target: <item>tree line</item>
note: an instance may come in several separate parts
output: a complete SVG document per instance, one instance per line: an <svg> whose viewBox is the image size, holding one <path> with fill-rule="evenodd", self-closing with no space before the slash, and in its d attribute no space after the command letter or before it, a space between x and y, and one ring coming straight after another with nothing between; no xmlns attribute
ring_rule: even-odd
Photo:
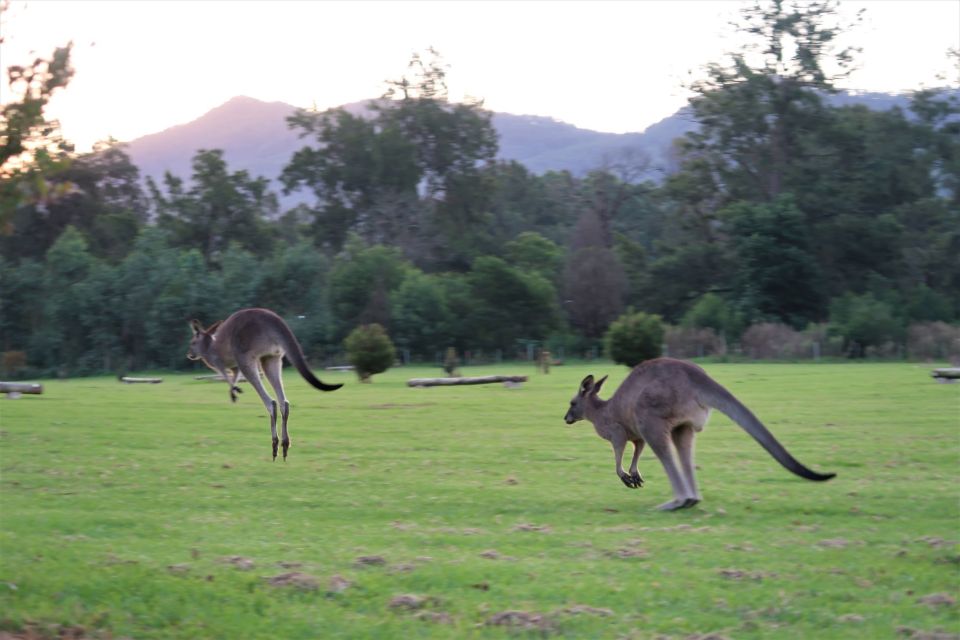
<svg viewBox="0 0 960 640"><path fill-rule="evenodd" d="M669 326L665 339L673 355L707 355L741 345L747 356L770 352L793 356L809 348L838 355L902 354L902 345L925 343L924 356L944 358L956 349L960 303L960 107L957 90L917 90L907 110L873 111L863 106L831 106L827 98L854 58L854 51L835 47L842 33L832 1L795 7L772 1L746 10L740 26L758 45L710 66L689 104L698 128L676 141L662 181L638 181L649 167L626 152L581 178L562 171L535 175L516 162L495 160L498 139L481 101L450 102L446 87L447 67L434 51L412 57L408 71L363 113L300 110L287 122L304 140L279 177L282 190L306 192L313 201L282 212L269 180L230 168L220 149L197 150L189 177L167 174L159 183L142 179L121 145L105 142L87 154L75 155L41 113L48 97L70 81L69 47L27 69L12 66L7 75L23 99L4 107L0 209L0 330L6 370L64 374L182 366L189 318L212 322L243 306L266 306L285 316L313 358L335 361L353 327L375 323L384 327L404 358L437 362L449 347L477 358L513 357L538 344L571 355L597 351L611 323L629 309L659 315Z"/></svg>

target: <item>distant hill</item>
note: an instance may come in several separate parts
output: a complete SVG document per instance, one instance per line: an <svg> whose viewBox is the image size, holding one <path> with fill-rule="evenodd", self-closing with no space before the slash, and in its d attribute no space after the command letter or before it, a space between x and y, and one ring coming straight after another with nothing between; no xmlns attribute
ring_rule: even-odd
<svg viewBox="0 0 960 640"><path fill-rule="evenodd" d="M276 179L295 151L309 142L288 129L285 120L296 108L283 102L265 102L247 97L235 97L193 121L130 141L126 149L142 174L160 180L166 170L187 180L191 173L191 159L199 149L222 149L231 170L245 169L253 175ZM551 170L567 170L579 176L601 166L606 159L614 158L628 150L648 157L654 169L666 165L672 141L695 127L687 107L638 133L613 134L583 129L547 117L494 113L493 123L500 140L499 158L518 161L534 173L541 174ZM830 99L837 104L861 103L878 110L907 105L909 96L870 93L866 94L841 94ZM280 198L282 205L287 208L310 198L303 192ZM354 114L365 111L366 101L343 106ZM654 170L648 177L655 179L661 172Z"/></svg>

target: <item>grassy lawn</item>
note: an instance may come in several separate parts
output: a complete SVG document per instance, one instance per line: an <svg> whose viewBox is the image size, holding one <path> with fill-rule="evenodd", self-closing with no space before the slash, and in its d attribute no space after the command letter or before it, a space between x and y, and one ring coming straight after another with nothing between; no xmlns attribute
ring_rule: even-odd
<svg viewBox="0 0 960 640"><path fill-rule="evenodd" d="M838 472L830 483L811 483L789 474L726 417L716 413L697 443L703 503L689 510L663 514L652 509L672 496L665 474L649 450L640 459L646 487L631 491L616 478L610 447L584 422L568 428L562 421L568 400L585 374L612 375L603 396L613 392L628 370L608 363L555 367L548 376L518 364L466 368L464 375L530 374L530 382L513 389L498 385L409 389L406 378L440 376L439 368L398 368L361 385L347 372L321 372L325 382L348 382L337 393L317 393L287 367L286 382L292 405L290 459L271 462L267 414L250 388L231 406L226 385L168 373L161 385L124 385L107 378L45 381L45 394L0 403L0 628L30 637L195 638L477 637L682 638L711 634L729 638L900 638L927 632L960 633L957 599L960 581L960 385L938 385L929 378L930 366L911 364L709 364L707 370L745 402L800 461L818 471Z"/></svg>

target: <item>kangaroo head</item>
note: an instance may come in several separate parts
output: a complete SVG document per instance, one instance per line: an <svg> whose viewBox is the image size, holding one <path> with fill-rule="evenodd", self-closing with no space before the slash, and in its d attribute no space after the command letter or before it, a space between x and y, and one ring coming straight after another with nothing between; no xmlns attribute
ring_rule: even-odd
<svg viewBox="0 0 960 640"><path fill-rule="evenodd" d="M213 338L213 334L220 323L219 321L205 330L198 320L192 320L190 324L193 334L186 357L191 360L200 360L209 349Z"/></svg>
<svg viewBox="0 0 960 640"><path fill-rule="evenodd" d="M595 382L593 375L588 375L583 379L577 392L570 402L570 406L566 414L564 419L567 424L572 424L585 418L587 404L599 391L607 378L607 375Z"/></svg>

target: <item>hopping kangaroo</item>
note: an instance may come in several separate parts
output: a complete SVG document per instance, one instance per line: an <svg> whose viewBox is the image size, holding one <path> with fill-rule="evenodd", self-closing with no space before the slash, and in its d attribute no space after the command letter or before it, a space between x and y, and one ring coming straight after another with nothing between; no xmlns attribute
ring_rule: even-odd
<svg viewBox="0 0 960 640"><path fill-rule="evenodd" d="M698 366L692 363L666 358L660 358L644 362L635 367L609 400L601 400L597 395L608 376L595 382L592 374L584 378L577 393L571 401L565 420L568 425L585 418L592 423L598 435L611 442L614 452L617 476L630 488L642 487L643 480L636 468L644 443L648 443L662 464L671 484L675 499L659 506L660 510L673 510L693 506L702 500L696 481L694 470L694 436L703 429L712 407L720 410L743 428L786 469L808 480L823 481L833 478L835 474L820 474L807 468L790 455L748 408ZM622 469L622 458L627 441L635 445L629 474ZM679 469L674 459L671 442L676 449L680 464Z"/></svg>
<svg viewBox="0 0 960 640"><path fill-rule="evenodd" d="M277 395L282 418L282 448L285 461L290 443L287 428L290 406L284 394L281 373L283 356L287 358L309 384L322 391L333 391L343 386L325 384L314 376L308 367L302 349L288 325L275 313L266 309L241 309L222 321L218 321L206 329L195 319L190 324L194 334L187 355L190 360L202 360L207 366L223 375L229 384L231 401L236 402L236 394L242 390L235 385L241 372L259 394L270 416L273 458L276 459L279 441L276 429L278 402L272 399L263 386L259 373L260 367Z"/></svg>

